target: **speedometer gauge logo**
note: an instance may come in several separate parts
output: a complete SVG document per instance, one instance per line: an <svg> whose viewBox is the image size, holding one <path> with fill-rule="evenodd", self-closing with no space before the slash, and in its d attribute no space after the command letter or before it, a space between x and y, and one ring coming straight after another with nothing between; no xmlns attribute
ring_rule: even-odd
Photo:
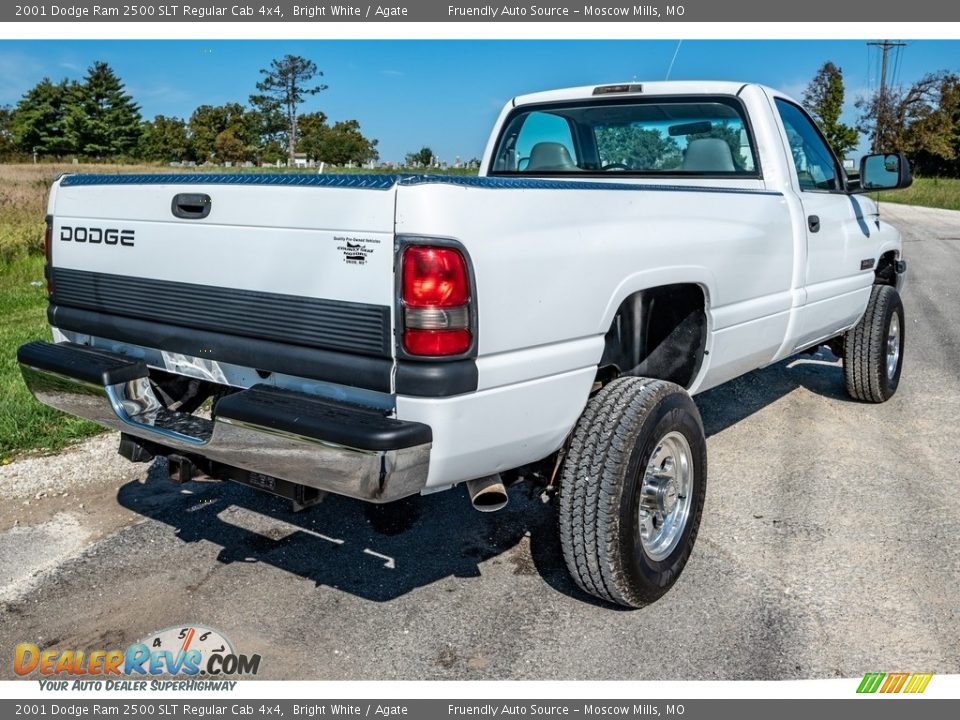
<svg viewBox="0 0 960 720"><path fill-rule="evenodd" d="M194 676L243 675L257 674L261 657L256 654L251 656L238 654L230 640L218 630L197 624L170 627L151 634L127 650L128 665L146 669L151 674L182 674Z"/></svg>
<svg viewBox="0 0 960 720"><path fill-rule="evenodd" d="M205 674L204 667L214 655L227 656L235 656L233 645L220 631L199 625L170 627L151 634L139 642L146 645L152 653L168 651L174 656L181 653L184 658L188 657L197 658L196 665L200 674Z"/></svg>

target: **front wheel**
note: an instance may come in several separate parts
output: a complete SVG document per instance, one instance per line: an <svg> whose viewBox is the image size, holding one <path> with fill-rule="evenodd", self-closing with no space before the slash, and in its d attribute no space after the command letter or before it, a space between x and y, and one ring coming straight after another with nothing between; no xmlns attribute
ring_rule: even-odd
<svg viewBox="0 0 960 720"><path fill-rule="evenodd" d="M894 287L885 285L874 285L865 314L858 324L843 336L843 367L846 390L852 398L866 402L879 403L889 400L895 393L898 387L903 364L904 346L904 310L899 294Z"/></svg>
<svg viewBox="0 0 960 720"><path fill-rule="evenodd" d="M614 380L591 398L575 429L561 475L559 520L562 549L567 566L578 587L599 598L628 607L640 607L657 599L669 590L687 563L697 535L706 491L706 446L701 419L692 399L681 387L666 381L627 377Z"/></svg>

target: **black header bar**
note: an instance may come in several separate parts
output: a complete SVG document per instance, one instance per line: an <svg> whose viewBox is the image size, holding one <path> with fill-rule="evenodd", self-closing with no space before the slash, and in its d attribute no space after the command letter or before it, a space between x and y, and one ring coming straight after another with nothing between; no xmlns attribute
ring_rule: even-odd
<svg viewBox="0 0 960 720"><path fill-rule="evenodd" d="M723 22L951 22L960 20L960 3L947 3L940 0L914 0L909 3L881 0L865 2L838 2L834 0L806 0L802 3L777 3L766 0L684 0L668 3L625 2L568 0L545 0L541 2L451 2L447 0L404 0L385 3L319 3L278 0L245 3L220 0L199 0L189 3L158 2L150 0L34 2L3 4L0 8L0 22L232 22L321 23L358 22L603 22L626 23Z"/></svg>

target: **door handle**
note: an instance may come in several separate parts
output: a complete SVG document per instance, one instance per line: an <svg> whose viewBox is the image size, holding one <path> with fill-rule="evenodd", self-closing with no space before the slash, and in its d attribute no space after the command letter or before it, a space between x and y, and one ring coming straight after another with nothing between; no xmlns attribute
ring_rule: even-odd
<svg viewBox="0 0 960 720"><path fill-rule="evenodd" d="M196 193L181 193L174 196L171 205L172 213L177 217L187 219L201 219L206 217L210 214L212 200L209 195Z"/></svg>
<svg viewBox="0 0 960 720"><path fill-rule="evenodd" d="M811 233L815 233L819 232L820 228L820 220L819 216L815 215L811 215L807 217L808 221L808 228Z"/></svg>

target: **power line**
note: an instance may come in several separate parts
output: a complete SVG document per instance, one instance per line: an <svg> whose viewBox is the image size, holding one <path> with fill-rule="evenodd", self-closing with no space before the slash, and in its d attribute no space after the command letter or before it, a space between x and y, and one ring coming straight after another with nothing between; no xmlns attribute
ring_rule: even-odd
<svg viewBox="0 0 960 720"><path fill-rule="evenodd" d="M882 132L882 115L886 111L887 99L887 83L888 57L890 50L896 48L894 76L896 75L900 48L906 47L906 43L897 41L884 40L867 42L868 47L872 45L881 49L881 63L879 93L876 111L877 132L874 133L873 152L879 152Z"/></svg>
<svg viewBox="0 0 960 720"><path fill-rule="evenodd" d="M903 52L903 48L906 44L904 43L903 45L895 49L894 62L894 66L890 84L892 86L899 86L900 74Z"/></svg>
<svg viewBox="0 0 960 720"><path fill-rule="evenodd" d="M885 95L888 64L888 55L890 50L896 48L895 61L897 65L900 53L899 49L906 46L906 43L897 41L884 40L882 41L872 41L867 43L868 46L874 46L880 48L882 53L880 79L880 92L881 96Z"/></svg>

